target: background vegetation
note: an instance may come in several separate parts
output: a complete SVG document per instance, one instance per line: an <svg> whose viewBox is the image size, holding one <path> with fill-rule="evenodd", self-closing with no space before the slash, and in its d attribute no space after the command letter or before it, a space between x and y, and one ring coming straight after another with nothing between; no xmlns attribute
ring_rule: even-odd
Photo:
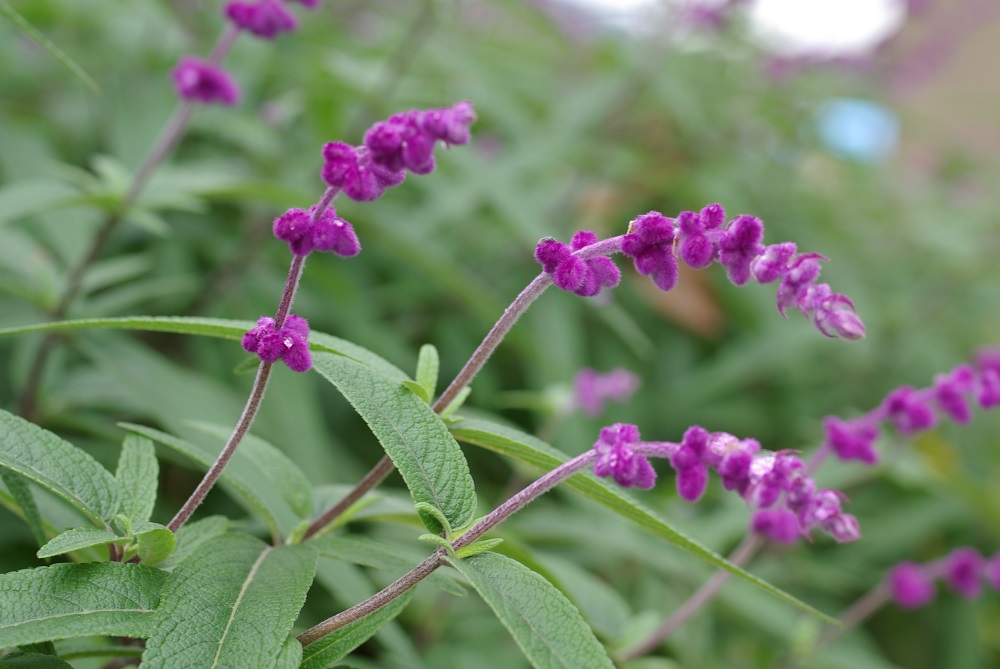
<svg viewBox="0 0 1000 669"><path fill-rule="evenodd" d="M311 258L295 307L318 330L356 341L410 371L422 342L441 350L443 379L454 374L508 302L539 271L531 251L543 235L567 240L578 228L619 235L633 217L654 208L670 215L713 202L763 218L768 242L788 240L828 256L824 279L853 299L869 330L862 343L826 340L798 315L782 321L767 287L733 288L719 271L683 274L678 290L666 296L629 277L605 300L585 300L552 290L530 311L477 380L469 405L545 434L569 454L591 447L601 424L635 422L647 439L677 439L691 423L759 439L766 448L806 450L821 439L821 417L864 412L900 383L921 386L1000 337L995 167L953 160L940 172L920 173L904 163L856 164L828 155L815 136L815 114L834 95L880 98L878 77L826 67L776 81L762 67L766 56L742 36L741 26L678 37L675 29L630 36L561 18L528 1L326 1L295 33L272 44L240 39L226 64L245 92L238 109L199 108L188 135L94 267L68 317L156 314L250 319L273 311L287 268L287 249L270 237L270 221L289 206L306 206L320 195L320 148L325 141L359 142L364 127L398 110L472 100L479 115L472 145L442 154L434 176L411 180L374 204L339 203L338 211L355 225L365 251L355 259ZM96 94L8 22L0 28L0 328L48 320L67 275L94 235L105 207L144 155L176 102L167 75L181 53L205 53L223 26L217 1L33 0L11 4L97 80ZM1000 549L1000 415L978 415L968 428L946 425L913 441L889 440L878 468L826 467L819 481L846 490L865 536L859 543L839 547L828 540L766 552L750 569L826 612L839 612L902 559L930 560L966 543L991 555ZM44 375L36 419L114 467L124 419L190 435L189 420L233 425L251 382L243 351L229 341L97 331L66 337ZM506 547L555 578L608 643L636 637L680 604L709 574L702 564L569 494L555 493L501 528ZM985 667L1000 664L1000 596L989 594L977 603L946 595L916 614L890 608L800 667ZM331 386L280 367L253 431L286 451L319 484L351 484L381 456L377 443ZM812 625L790 607L735 582L716 601L671 638L649 667L777 667ZM421 588L409 609L364 649L373 668L475 666L487 647L492 668L521 668L525 661L479 599L446 597ZM662 462L664 483L643 498L681 528L724 553L745 531L747 510L715 485L697 507L677 500ZM633 400L596 418L559 416L577 370L620 366L639 372L643 386ZM302 628L363 598L394 576L337 563L309 596ZM15 411L40 335L0 338L0 405ZM0 572L37 565L31 534L14 515L0 508ZM482 498L494 503L526 476L498 458L469 451ZM201 473L165 462L156 520L167 520L192 490ZM373 535L409 542L414 528L381 522L367 528ZM212 494L208 509L240 514L223 493Z"/></svg>

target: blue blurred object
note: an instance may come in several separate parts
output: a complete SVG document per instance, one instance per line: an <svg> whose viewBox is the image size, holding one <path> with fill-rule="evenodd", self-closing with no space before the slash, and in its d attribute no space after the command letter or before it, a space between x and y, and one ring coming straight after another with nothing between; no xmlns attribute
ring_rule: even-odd
<svg viewBox="0 0 1000 669"><path fill-rule="evenodd" d="M878 162L889 156L896 146L899 134L899 123L894 113L883 105L870 101L851 98L839 98L826 102L817 113L817 128L822 143L833 155L862 162Z"/></svg>

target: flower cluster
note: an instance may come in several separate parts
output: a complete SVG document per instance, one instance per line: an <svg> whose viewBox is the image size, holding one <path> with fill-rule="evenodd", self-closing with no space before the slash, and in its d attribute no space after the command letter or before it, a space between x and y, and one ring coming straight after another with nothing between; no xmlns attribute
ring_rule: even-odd
<svg viewBox="0 0 1000 669"><path fill-rule="evenodd" d="M621 402L627 401L638 388L640 381L636 375L623 368L616 368L607 373L601 373L589 368L579 371L574 380L574 396L573 405L592 417L598 416L603 412L606 401Z"/></svg>
<svg viewBox="0 0 1000 669"><path fill-rule="evenodd" d="M773 541L789 543L809 534L811 529L818 527L839 542L851 542L861 537L857 519L842 510L843 494L836 490L820 489L809 475L802 460L789 452L761 453L759 442L753 439L741 440L730 434L719 432L711 433L699 426L693 426L686 431L681 442L640 442L638 429L634 425L616 424L602 430L594 449L596 456L593 472L600 477L611 476L619 485L651 488L656 477L645 456L667 458L675 471L678 494L692 503L701 498L707 486L710 469L718 473L725 489L737 491L755 511L751 524L753 530Z"/></svg>
<svg viewBox="0 0 1000 669"><path fill-rule="evenodd" d="M257 322L257 326L244 334L241 342L244 349L251 353L257 354L264 363L272 363L280 359L292 370L300 373L310 370L312 363L308 345L309 327L306 319L291 313L286 319L282 328L277 330L275 320L269 317L261 317Z"/></svg>
<svg viewBox="0 0 1000 669"><path fill-rule="evenodd" d="M254 2L246 2L239 0L234 0L226 5L224 9L225 16L238 28L264 39L272 39L281 33L294 31L298 25L296 18L283 4L280 0L258 0Z"/></svg>
<svg viewBox="0 0 1000 669"><path fill-rule="evenodd" d="M842 460L857 460L870 464L877 462L875 443L880 435L880 426L883 421L890 421L902 435L933 428L942 414L961 424L971 421L973 401L984 410L1000 406L1000 354L989 349L979 353L977 365L961 365L949 372L936 377L932 386L922 389L905 386L892 391L879 406L864 415L848 420L830 416L824 420L825 436L823 447L832 451Z"/></svg>
<svg viewBox="0 0 1000 669"><path fill-rule="evenodd" d="M326 207L317 217L315 204L308 212L297 208L291 208L273 222L273 234L280 240L287 242L290 250L295 256L307 256L314 250L323 252L331 251L342 257L351 257L360 253L361 247L352 225L344 219L338 217L335 209L331 206Z"/></svg>
<svg viewBox="0 0 1000 669"><path fill-rule="evenodd" d="M552 277L555 286L582 296L593 296L598 294L602 287L615 287L620 282L621 274L614 262L604 256L584 260L573 254L599 241L597 235L589 231L580 231L575 234L569 246L550 238L541 240L535 250L535 258L542 266L544 271Z"/></svg>
<svg viewBox="0 0 1000 669"><path fill-rule="evenodd" d="M178 95L185 100L210 104L214 103L230 106L237 104L240 99L240 91L232 77L221 68L211 63L192 56L183 56L172 72L172 77Z"/></svg>
<svg viewBox="0 0 1000 669"><path fill-rule="evenodd" d="M994 590L1000 590L1000 552L987 560L974 548L962 547L956 549L943 559L921 565L911 561L902 562L888 572L884 584L892 600L901 608L910 609L920 608L933 601L936 595L935 580L943 579L954 592L967 599L975 599L981 595L984 581Z"/></svg>
<svg viewBox="0 0 1000 669"><path fill-rule="evenodd" d="M365 134L363 145L356 147L340 142L327 143L322 150L325 162L321 177L330 186L341 190L349 197L358 201L371 201L380 197L387 188L402 183L407 170L415 174L426 174L432 171L435 165L433 150L438 141L449 145L463 145L469 141L469 126L477 119L470 102L462 101L448 108L425 110L412 110L394 115L385 121L376 122Z"/></svg>

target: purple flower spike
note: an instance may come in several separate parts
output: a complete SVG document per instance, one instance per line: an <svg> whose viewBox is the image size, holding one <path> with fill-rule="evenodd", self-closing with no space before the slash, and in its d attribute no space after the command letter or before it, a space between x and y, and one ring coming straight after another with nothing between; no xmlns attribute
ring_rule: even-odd
<svg viewBox="0 0 1000 669"><path fill-rule="evenodd" d="M634 219L629 226L629 231L624 237L622 243L622 252L633 258L636 270L642 275L651 277L655 285L665 291L671 290L676 284L678 273L677 261L674 257L672 248L675 237L675 231L672 220L655 210Z"/></svg>
<svg viewBox="0 0 1000 669"><path fill-rule="evenodd" d="M258 325L243 336L241 343L244 349L259 356L264 363L272 363L281 358L292 371L305 372L311 368L311 356L308 345L309 328L307 320L294 314L287 316L285 324L280 330L276 330L274 318L262 317L258 320Z"/></svg>
<svg viewBox="0 0 1000 669"><path fill-rule="evenodd" d="M945 560L945 577L950 587L963 597L970 599L978 597L982 591L982 577L984 561L980 553L972 548L965 547L954 550Z"/></svg>
<svg viewBox="0 0 1000 669"><path fill-rule="evenodd" d="M678 230L679 254L683 262L696 269L708 267L718 255L718 250L716 242L720 234L720 229L724 221L725 213L720 204L713 204L704 208L701 215L688 211L682 212L676 220Z"/></svg>
<svg viewBox="0 0 1000 669"><path fill-rule="evenodd" d="M903 386L891 392L886 398L883 405L889 417L902 435L909 435L915 432L932 428L937 423L937 417L934 411L914 388L910 386Z"/></svg>
<svg viewBox="0 0 1000 669"><path fill-rule="evenodd" d="M843 295L832 293L829 284L811 285L799 293L799 308L808 315L811 311L813 323L823 335L831 338L838 337L851 341L859 340L865 336L864 324L857 315L850 299Z"/></svg>
<svg viewBox="0 0 1000 669"><path fill-rule="evenodd" d="M190 56L183 56L172 72L172 78L178 95L185 100L209 104L216 103L228 106L236 105L240 99L240 91L234 80L222 69L206 61Z"/></svg>
<svg viewBox="0 0 1000 669"><path fill-rule="evenodd" d="M879 435L878 427L863 421L859 422L845 421L828 415L823 421L826 437L826 443L842 460L850 460L855 459L870 464L877 462L878 456L874 448L874 443Z"/></svg>
<svg viewBox="0 0 1000 669"><path fill-rule="evenodd" d="M972 419L971 410L965 394L973 392L974 386L975 374L971 367L964 365L957 368L947 375L940 375L935 378L934 391L937 402L941 409L951 416L953 420L961 424L967 424Z"/></svg>
<svg viewBox="0 0 1000 669"><path fill-rule="evenodd" d="M690 502L697 502L702 496L706 489L708 481L708 467L699 461L693 465L677 472L676 485L679 496Z"/></svg>
<svg viewBox="0 0 1000 669"><path fill-rule="evenodd" d="M760 220L753 216L741 215L732 221L719 240L719 260L727 269L727 273L732 283L738 286L744 285L749 279L751 275L750 265L753 260L763 252L764 248L760 243L763 237L763 225Z"/></svg>
<svg viewBox="0 0 1000 669"><path fill-rule="evenodd" d="M784 277L789 272L789 262L796 252L797 248L793 242L786 242L765 247L764 251L750 263L750 273L758 283L764 284L773 282Z"/></svg>
<svg viewBox="0 0 1000 669"><path fill-rule="evenodd" d="M924 569L919 565L913 562L908 561L896 565L888 574L886 580L886 586L892 599L900 608L909 609L920 608L933 600L936 594L933 582L925 573Z"/></svg>
<svg viewBox="0 0 1000 669"><path fill-rule="evenodd" d="M602 428L599 440L593 445L597 455L594 465L594 474L600 477L612 477L619 486L626 487L634 486L642 489L649 489L653 487L656 477L656 472L645 457L634 452L631 446L639 442L639 431L635 425L617 423L609 427Z"/></svg>
<svg viewBox="0 0 1000 669"><path fill-rule="evenodd" d="M324 145L323 156L326 162L322 171L322 178L330 186L342 189L347 196L357 201L372 201L378 199L384 192L386 188L401 183L406 173L402 171L395 171L373 162L366 147L356 148L340 142L333 142Z"/></svg>
<svg viewBox="0 0 1000 669"><path fill-rule="evenodd" d="M284 7L282 3L277 0L259 0L253 3L236 0L227 4L224 11L226 17L237 27L265 39L272 39L281 33L294 31L298 25L295 16Z"/></svg>
<svg viewBox="0 0 1000 669"><path fill-rule="evenodd" d="M296 208L291 208L275 220L272 227L274 235L280 240L287 242L292 253L298 256L308 256L313 249L312 238L312 227L310 214L304 210Z"/></svg>
<svg viewBox="0 0 1000 669"><path fill-rule="evenodd" d="M780 543L793 543L803 534L797 518L795 514L787 509L781 507L773 509L758 510L754 515L751 524L752 530L772 541Z"/></svg>
<svg viewBox="0 0 1000 669"><path fill-rule="evenodd" d="M311 236L312 246L318 251L324 252L331 251L342 257L352 257L359 254L361 250L361 246L353 227L348 221L337 216L334 208L330 205L312 225Z"/></svg>

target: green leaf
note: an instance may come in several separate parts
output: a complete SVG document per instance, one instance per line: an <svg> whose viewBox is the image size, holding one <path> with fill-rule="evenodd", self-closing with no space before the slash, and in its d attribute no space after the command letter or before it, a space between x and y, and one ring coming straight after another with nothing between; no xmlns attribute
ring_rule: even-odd
<svg viewBox="0 0 1000 669"><path fill-rule="evenodd" d="M307 646L303 651L301 669L326 669L334 663L347 655L371 637L386 624L395 618L409 603L412 591L408 591L381 608L366 616L347 625L333 633Z"/></svg>
<svg viewBox="0 0 1000 669"><path fill-rule="evenodd" d="M263 439L248 433L244 437L239 447L246 457L252 460L259 469L270 472L275 489L299 517L305 518L313 512L314 506L312 485L303 471L287 456L282 451ZM224 441L229 438L232 428L203 422L190 422L189 426Z"/></svg>
<svg viewBox="0 0 1000 669"><path fill-rule="evenodd" d="M401 474L415 502L430 504L441 512L453 528L463 528L472 520L476 507L475 487L464 454L439 417L427 405L396 381L390 380L372 368L346 357L321 353L313 357L314 368L338 388L369 426ZM435 533L442 531L441 523L425 512L420 514L426 528Z"/></svg>
<svg viewBox="0 0 1000 669"><path fill-rule="evenodd" d="M416 382L422 386L426 391L428 398L433 399L435 395L440 363L437 349L432 344L424 344L419 351L416 375Z"/></svg>
<svg viewBox="0 0 1000 669"><path fill-rule="evenodd" d="M301 663L303 654L303 648L300 642L293 636L289 636L285 642L274 665L274 669L298 669Z"/></svg>
<svg viewBox="0 0 1000 669"><path fill-rule="evenodd" d="M404 573L410 569L425 556L410 555L399 547L368 537L359 535L333 536L328 535L308 541L319 552L320 556L332 558L371 568L398 573ZM425 581L445 591L458 596L464 596L466 591L447 570L437 570L427 577Z"/></svg>
<svg viewBox="0 0 1000 669"><path fill-rule="evenodd" d="M613 665L604 648L598 641L580 613L566 597L547 580L515 560L496 553L486 552L463 560L445 558L465 576L511 634L522 651L535 669L613 669Z"/></svg>
<svg viewBox="0 0 1000 669"><path fill-rule="evenodd" d="M407 379L402 382L403 386L411 391L425 403L430 403L430 396L425 387L416 381Z"/></svg>
<svg viewBox="0 0 1000 669"><path fill-rule="evenodd" d="M563 484L625 517L656 536L660 537L715 567L729 572L765 590L771 594L825 621L836 624L835 620L765 581L749 573L675 529L650 510L621 491L618 486L597 477L588 471L574 475ZM553 469L568 459L566 455L532 436L508 427L480 420L465 419L452 427L452 432L463 442L480 446L546 471Z"/></svg>
<svg viewBox="0 0 1000 669"><path fill-rule="evenodd" d="M142 665L146 669L185 669L192 667L246 669L272 669L286 653L287 637L303 603L315 572L317 553L306 545L270 547L250 535L226 534L207 541L199 552L182 563L171 573L161 595L161 603L155 617L156 630L149 638Z"/></svg>
<svg viewBox="0 0 1000 669"><path fill-rule="evenodd" d="M149 522L144 522L133 525L132 529L138 544L138 554L142 563L152 566L158 564L170 556L176 546L176 539L174 533L169 529L161 524Z"/></svg>
<svg viewBox="0 0 1000 669"><path fill-rule="evenodd" d="M188 522L175 533L175 547L173 553L159 566L166 569L173 567L199 551L206 542L225 533L229 525L229 520L222 516L212 516L196 521Z"/></svg>
<svg viewBox="0 0 1000 669"><path fill-rule="evenodd" d="M505 540L501 538L492 538L488 539L478 540L459 549L456 553L456 557L461 559L473 556L490 550L498 546Z"/></svg>
<svg viewBox="0 0 1000 669"><path fill-rule="evenodd" d="M0 574L0 648L81 636L105 635L145 638L152 632L153 615L160 601L160 592L167 573L144 565L113 562L80 564L61 564Z"/></svg>
<svg viewBox="0 0 1000 669"><path fill-rule="evenodd" d="M0 479L12 495L36 541L40 547L46 543L47 535L43 521L29 484L25 478L9 470L0 468Z"/></svg>
<svg viewBox="0 0 1000 669"><path fill-rule="evenodd" d="M282 469L274 470L267 466L283 455L263 452L274 448L260 440L250 439L243 442L221 474L220 482L242 505L261 516L275 538L284 537L295 528L305 515L294 510L280 491ZM152 428L131 424L121 424L124 428L144 436L184 454L207 469L216 459L218 452L159 431ZM218 451L225 444L220 443Z"/></svg>
<svg viewBox="0 0 1000 669"><path fill-rule="evenodd" d="M118 536L113 532L102 528L88 527L80 527L68 530L58 535L41 547L37 553L38 558L46 558L93 546L108 544L118 541L125 541L126 539Z"/></svg>
<svg viewBox="0 0 1000 669"><path fill-rule="evenodd" d="M449 422L453 422L452 416L462 407L472 391L471 386L466 386L459 391L454 398L440 413L441 418Z"/></svg>
<svg viewBox="0 0 1000 669"><path fill-rule="evenodd" d="M44 654L32 652L17 652L6 655L0 658L0 669L73 669L72 665L59 658L49 654Z"/></svg>
<svg viewBox="0 0 1000 669"><path fill-rule="evenodd" d="M0 0L0 14L6 18L19 29L36 42L54 58L62 64L95 93L99 92L99 87L91 76L80 66L17 12L4 0Z"/></svg>
<svg viewBox="0 0 1000 669"><path fill-rule="evenodd" d="M101 524L113 517L118 507L118 490L114 477L90 455L54 434L10 413L0 410L0 467L6 467L37 483L68 502L90 518Z"/></svg>
<svg viewBox="0 0 1000 669"><path fill-rule="evenodd" d="M115 477L121 494L121 512L134 524L148 521L152 514L156 499L159 469L154 446L150 439L133 434L128 434L124 441Z"/></svg>
<svg viewBox="0 0 1000 669"><path fill-rule="evenodd" d="M44 323L0 329L0 336L5 335L39 331L54 331L88 329L117 329L164 332L208 336L236 340L240 340L246 332L256 326L255 322L213 318L136 316L130 317L74 320ZM345 340L324 333L312 331L310 335L310 350L333 353L351 358L376 369L389 379L400 381L410 378L398 368L371 351Z"/></svg>

